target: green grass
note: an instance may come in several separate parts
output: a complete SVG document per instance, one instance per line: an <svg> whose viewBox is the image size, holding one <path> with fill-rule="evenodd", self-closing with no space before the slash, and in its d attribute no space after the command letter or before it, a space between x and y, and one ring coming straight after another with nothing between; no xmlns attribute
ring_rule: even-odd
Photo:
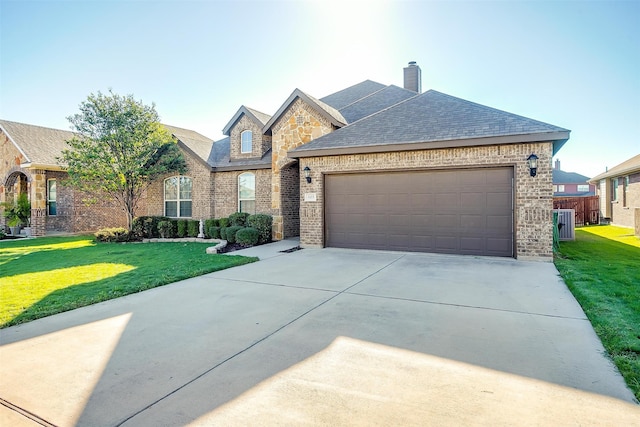
<svg viewBox="0 0 640 427"><path fill-rule="evenodd" d="M206 245L201 243L95 243L92 236L74 236L0 241L0 328L30 321L47 316L189 278L247 263L254 262L257 258L223 255L210 255L205 253Z"/></svg>
<svg viewBox="0 0 640 427"><path fill-rule="evenodd" d="M638 400L640 400L640 238L633 236L633 229L611 226L590 226L576 229L576 241L561 242L559 251L554 262L565 282L582 307L607 351Z"/></svg>

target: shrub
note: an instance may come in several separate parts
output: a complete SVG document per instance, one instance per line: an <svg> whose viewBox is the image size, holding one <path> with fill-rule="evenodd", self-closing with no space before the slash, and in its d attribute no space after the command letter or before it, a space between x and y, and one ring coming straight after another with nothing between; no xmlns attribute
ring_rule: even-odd
<svg viewBox="0 0 640 427"><path fill-rule="evenodd" d="M237 226L230 226L232 227L227 227L226 232L226 239L230 244L236 243L236 233L240 230L244 228L245 227Z"/></svg>
<svg viewBox="0 0 640 427"><path fill-rule="evenodd" d="M220 227L219 231L220 237L221 239L226 240L226 235L227 227Z"/></svg>
<svg viewBox="0 0 640 427"><path fill-rule="evenodd" d="M259 239L258 243L263 244L268 242L271 240L272 232L272 216L265 214L256 214L254 215L250 215L247 219L247 225L252 228L258 230L259 234Z"/></svg>
<svg viewBox="0 0 640 427"><path fill-rule="evenodd" d="M159 237L158 223L162 221L166 221L170 219L163 216L142 216L134 218L132 225L132 233L135 238L152 238Z"/></svg>
<svg viewBox="0 0 640 427"><path fill-rule="evenodd" d="M215 226L211 226L208 230L208 237L214 239L220 239L221 237L220 233L221 227Z"/></svg>
<svg viewBox="0 0 640 427"><path fill-rule="evenodd" d="M187 223L187 235L190 237L196 237L199 233L199 221L197 220L188 220Z"/></svg>
<svg viewBox="0 0 640 427"><path fill-rule="evenodd" d="M239 230L236 234L236 242L243 245L249 246L253 246L257 244L259 240L259 231L254 228L248 227Z"/></svg>
<svg viewBox="0 0 640 427"><path fill-rule="evenodd" d="M175 219L170 219L170 221L172 225L171 229L171 233L170 238L174 238L177 237L178 224L179 220Z"/></svg>
<svg viewBox="0 0 640 427"><path fill-rule="evenodd" d="M98 230L94 235L97 241L102 242L125 242L129 240L129 233L127 229L120 227L114 228L106 228Z"/></svg>
<svg viewBox="0 0 640 427"><path fill-rule="evenodd" d="M239 226L244 227L248 224L246 224L247 218L250 214L243 212L237 212L230 215L229 219L231 226Z"/></svg>
<svg viewBox="0 0 640 427"><path fill-rule="evenodd" d="M213 227L217 227L220 225L219 224L218 220L214 219L206 219L204 223L204 228L205 236L208 238L214 238L211 232L211 228Z"/></svg>
<svg viewBox="0 0 640 427"><path fill-rule="evenodd" d="M185 237L187 236L187 232L188 220L178 220L177 225L177 236L181 238Z"/></svg>
<svg viewBox="0 0 640 427"><path fill-rule="evenodd" d="M222 227L227 227L231 224L230 223L228 218L220 218L219 221L219 226Z"/></svg>
<svg viewBox="0 0 640 427"><path fill-rule="evenodd" d="M175 233L175 225L172 221L168 220L158 221L158 225L157 227L161 238L170 238L174 237Z"/></svg>

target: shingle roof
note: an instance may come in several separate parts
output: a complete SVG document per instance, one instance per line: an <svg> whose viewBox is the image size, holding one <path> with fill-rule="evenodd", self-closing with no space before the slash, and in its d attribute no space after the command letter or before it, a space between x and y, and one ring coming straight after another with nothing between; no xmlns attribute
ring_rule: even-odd
<svg viewBox="0 0 640 427"><path fill-rule="evenodd" d="M377 147L381 151L399 149L401 145L420 143L429 143L433 147L440 146L434 142L443 142L442 146L463 145L472 143L479 144L478 139L508 137L500 139L501 143L553 140L555 151L568 139L570 131L556 126L488 107L431 90L376 113L294 149L289 153L300 157L316 155L317 150L330 150L341 149L345 152L374 151L371 147Z"/></svg>
<svg viewBox="0 0 640 427"><path fill-rule="evenodd" d="M207 163L215 170L239 170L253 168L271 168L271 155L272 151L270 149L261 159L243 159L230 161L230 138L227 137L213 143L213 147L207 160Z"/></svg>
<svg viewBox="0 0 640 427"><path fill-rule="evenodd" d="M417 96L416 92L401 88L394 85L386 87L360 99L344 107L339 110L348 122L351 123L412 97Z"/></svg>
<svg viewBox="0 0 640 427"><path fill-rule="evenodd" d="M251 108L242 105L226 125L223 129L223 134L229 136L231 129L235 124L242 116L242 115L246 115L257 124L261 128L268 122L271 117L270 115L263 113Z"/></svg>
<svg viewBox="0 0 640 427"><path fill-rule="evenodd" d="M583 175L577 173L571 172L567 172L557 169L553 169L553 179L552 177L553 184L585 184L590 179Z"/></svg>
<svg viewBox="0 0 640 427"><path fill-rule="evenodd" d="M362 82L319 99L323 102L337 109L341 109L373 93L385 88L385 85L370 80L366 80Z"/></svg>
<svg viewBox="0 0 640 427"><path fill-rule="evenodd" d="M611 177L616 177L629 174L629 173L640 172L640 154L639 154L615 166L607 171L596 176L591 178L590 182L596 182L603 179Z"/></svg>
<svg viewBox="0 0 640 427"><path fill-rule="evenodd" d="M65 141L74 138L74 133L70 131L49 128L4 120L0 120L0 125L2 128L14 142L27 159L28 164L29 163L45 166L57 167L61 166L56 158L61 155L62 150L67 148Z"/></svg>
<svg viewBox="0 0 640 427"><path fill-rule="evenodd" d="M314 108L336 127L340 127L346 125L347 121L337 109L307 94L299 89L295 89L292 93L265 125L262 132L266 134L270 132L273 125L282 115L295 100L299 98Z"/></svg>
<svg viewBox="0 0 640 427"><path fill-rule="evenodd" d="M168 131L203 161L206 162L209 157L212 150L213 140L210 139L194 131L167 125L163 125Z"/></svg>

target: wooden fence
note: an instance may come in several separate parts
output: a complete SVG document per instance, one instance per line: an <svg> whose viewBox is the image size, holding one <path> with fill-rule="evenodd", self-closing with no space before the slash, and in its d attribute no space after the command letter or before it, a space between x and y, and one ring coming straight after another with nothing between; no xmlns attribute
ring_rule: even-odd
<svg viewBox="0 0 640 427"><path fill-rule="evenodd" d="M553 209L575 209L575 226L583 226L587 224L598 224L600 219L600 201L599 196L591 196L587 197L553 197Z"/></svg>

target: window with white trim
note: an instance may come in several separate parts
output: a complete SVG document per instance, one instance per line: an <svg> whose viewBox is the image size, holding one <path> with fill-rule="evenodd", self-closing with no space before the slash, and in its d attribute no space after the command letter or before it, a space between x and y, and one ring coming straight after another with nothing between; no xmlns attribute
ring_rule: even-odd
<svg viewBox="0 0 640 427"><path fill-rule="evenodd" d="M47 215L52 216L57 215L57 183L56 179L49 179L47 182Z"/></svg>
<svg viewBox="0 0 640 427"><path fill-rule="evenodd" d="M252 151L252 131L250 130L246 130L241 133L241 153L245 154L247 153L251 153Z"/></svg>
<svg viewBox="0 0 640 427"><path fill-rule="evenodd" d="M588 184L578 184L577 187L577 191L580 192L588 192L590 189Z"/></svg>
<svg viewBox="0 0 640 427"><path fill-rule="evenodd" d="M192 179L184 176L176 176L165 179L164 184L164 211L165 216L175 218L192 217Z"/></svg>
<svg viewBox="0 0 640 427"><path fill-rule="evenodd" d="M251 214L255 214L256 210L255 193L255 174L251 173L244 173L238 176L238 212L245 212Z"/></svg>
<svg viewBox="0 0 640 427"><path fill-rule="evenodd" d="M554 185L553 187L554 192L562 193L565 192L565 186L563 185Z"/></svg>

